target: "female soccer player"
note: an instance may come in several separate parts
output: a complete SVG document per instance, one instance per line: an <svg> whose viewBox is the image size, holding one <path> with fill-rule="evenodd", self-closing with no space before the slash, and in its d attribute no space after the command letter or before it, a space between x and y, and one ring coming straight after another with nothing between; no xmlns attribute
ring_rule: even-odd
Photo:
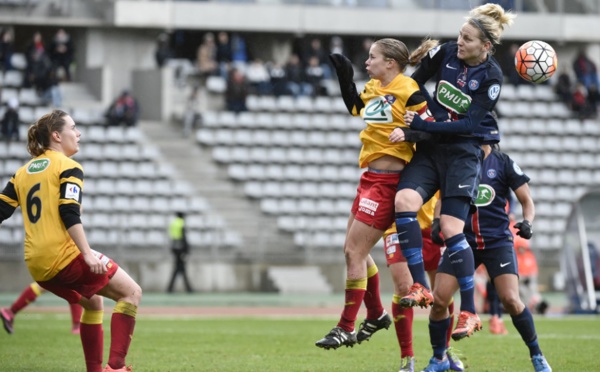
<svg viewBox="0 0 600 372"><path fill-rule="evenodd" d="M359 167L368 169L362 175L349 218L344 250L346 261L346 281L345 304L338 324L323 338L316 342L316 346L327 349L354 345L357 341L355 322L363 300L378 302L368 307L367 318L378 323L379 327L389 327L391 321L381 305L379 294L365 299L365 293L369 285L376 285L379 277L369 252L393 221L393 200L400 174L413 154L413 143L392 144L388 138L396 126L405 126L403 116L409 110L416 111L426 119L433 119L428 115L426 100L415 81L403 74L411 59L417 61L432 47L427 41L410 55L407 47L400 41L388 37L372 43L365 69L371 78L359 96L353 81L353 70L350 61L340 54L332 54L331 58L336 69L344 101L349 112L355 116L361 115L367 126L359 135L363 144L359 158ZM367 272L367 261L371 269Z"/></svg>
<svg viewBox="0 0 600 372"><path fill-rule="evenodd" d="M522 301L519 294L519 282L517 258L514 247L514 237L509 227L510 221L506 208L511 188L522 207L523 221L515 224L516 234L525 239L530 239L533 233L532 224L535 214L535 206L530 194L528 183L530 179L508 155L494 149L489 145L482 146L485 155L481 182L479 186L479 196L476 202L477 210L467 222L465 230L466 237L474 253L475 269L483 263L495 287L500 300L512 319L513 324L529 349L531 361L536 372L548 372L552 371L540 349L532 315L528 308ZM431 339L432 345L439 341Z"/></svg>
<svg viewBox="0 0 600 372"><path fill-rule="evenodd" d="M461 310L457 324L452 336L455 341L470 335L481 328L481 322L475 311L474 296L474 274L473 255L463 233L464 225L476 195L483 155L480 144L499 142L499 130L491 113L499 97L503 77L500 67L493 57L494 45L498 44L505 25L511 25L515 16L496 4L486 4L472 10L460 30L458 40L435 47L423 58L413 77L422 86L433 76L437 81L432 106L437 122L426 122L413 112L407 112L404 119L411 128L428 132L434 135L432 140L418 143L415 155L403 173L395 199L396 221L400 244L415 283L410 293L400 301L403 306L426 306L433 303L430 319L430 332L443 334L450 320L447 308L455 290L460 288L461 300ZM416 214L419 209L439 188L442 200L440 224L447 248L443 256L449 267L438 269L433 297L426 283L421 251L422 241ZM391 141L403 140L403 131L395 130L390 136ZM447 364L443 351L444 347L440 345L434 356Z"/></svg>
<svg viewBox="0 0 600 372"><path fill-rule="evenodd" d="M111 259L91 249L87 240L80 217L84 173L81 165L71 158L79 149L80 134L73 120L65 111L54 110L38 119L28 130L28 151L34 157L15 172L0 195L0 223L11 216L19 205L23 211L25 233L25 261L32 277L41 287L67 300L70 304L79 303L84 307L80 330L87 372L131 371L125 362L135 324L135 319L142 292L140 286L121 268ZM103 300L101 295L116 301L111 320L111 343L108 364L102 370L103 352Z"/></svg>
<svg viewBox="0 0 600 372"><path fill-rule="evenodd" d="M394 293L392 301L392 311L397 339L400 347L401 361L399 372L414 372L415 359L412 344L412 328L414 313L412 307L404 307L400 305L401 298L407 294L413 282L408 269L406 258L402 255L396 232L396 228L394 225L384 233L384 250L386 254L386 259L394 284ZM432 226L434 211L437 206L438 194L436 194L420 209L417 215L423 241L423 257L424 267L428 275L431 285L435 286L435 276L441 256L443 241L437 242L432 239ZM464 371L464 366L456 350L450 347L450 343L452 328L452 322L450 322L446 334L446 355L450 364L449 371ZM449 312L452 320L454 315L454 301L449 303ZM364 328L362 323L360 329Z"/></svg>
<svg viewBox="0 0 600 372"><path fill-rule="evenodd" d="M9 334L13 334L14 330L13 324L15 316L24 308L36 300L38 296L46 291L37 283L33 282L24 289L19 296L10 307L0 308L0 320L1 318L5 329ZM72 321L71 334L80 334L80 322L82 311L81 305L74 303L70 305L70 309Z"/></svg>

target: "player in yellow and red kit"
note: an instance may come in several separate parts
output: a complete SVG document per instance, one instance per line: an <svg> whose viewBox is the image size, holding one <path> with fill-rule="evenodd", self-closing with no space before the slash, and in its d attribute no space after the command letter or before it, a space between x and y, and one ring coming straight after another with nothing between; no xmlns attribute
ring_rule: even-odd
<svg viewBox="0 0 600 372"><path fill-rule="evenodd" d="M33 158L15 172L0 195L0 223L11 216L17 207L22 207L25 233L24 251L25 261L31 276L41 287L67 300L70 304L79 303L84 309L81 321L80 331L87 372L131 371L125 362L135 324L135 319L142 292L140 286L121 268L111 259L90 248L80 217L84 175L83 167L70 157L79 151L80 133L71 117L64 111L54 110L40 118L29 127L27 148ZM103 370L103 300L101 295L116 301L111 320L111 343L108 363Z"/></svg>

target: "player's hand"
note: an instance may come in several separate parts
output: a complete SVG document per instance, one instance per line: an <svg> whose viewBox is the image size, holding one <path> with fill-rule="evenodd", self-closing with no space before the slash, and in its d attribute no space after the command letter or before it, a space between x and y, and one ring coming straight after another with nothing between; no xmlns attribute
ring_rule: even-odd
<svg viewBox="0 0 600 372"><path fill-rule="evenodd" d="M410 126L413 120L416 113L417 112L411 111L407 111L404 116L404 120L406 125Z"/></svg>
<svg viewBox="0 0 600 372"><path fill-rule="evenodd" d="M354 75L354 71L351 62L348 58L341 54L337 53L333 53L329 55L329 58L336 70L339 79L342 79L352 81Z"/></svg>
<svg viewBox="0 0 600 372"><path fill-rule="evenodd" d="M390 142L395 143L401 142L405 141L405 133L401 128L397 127L390 133L389 138Z"/></svg>
<svg viewBox="0 0 600 372"><path fill-rule="evenodd" d="M518 235L525 239L530 239L532 236L533 232L532 225L529 221L524 219L522 222L519 222L514 225L515 228L519 230L516 235Z"/></svg>
<svg viewBox="0 0 600 372"><path fill-rule="evenodd" d="M90 254L83 257L86 263L90 268L90 272L97 274L103 274L107 272L107 268L106 267L100 260L97 256L93 254Z"/></svg>
<svg viewBox="0 0 600 372"><path fill-rule="evenodd" d="M441 235L441 231L440 220L439 218L434 218L432 222L431 231L431 238L433 242L439 245L443 245L445 244L443 239Z"/></svg>

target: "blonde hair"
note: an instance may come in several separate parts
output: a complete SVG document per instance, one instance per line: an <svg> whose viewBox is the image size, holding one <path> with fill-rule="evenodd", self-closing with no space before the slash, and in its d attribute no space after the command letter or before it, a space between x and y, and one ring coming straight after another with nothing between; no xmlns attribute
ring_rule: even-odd
<svg viewBox="0 0 600 372"><path fill-rule="evenodd" d="M29 153L34 157L41 155L50 147L52 132L61 132L66 123L64 118L69 115L61 110L53 110L53 111L43 116L28 128L28 139L27 148Z"/></svg>
<svg viewBox="0 0 600 372"><path fill-rule="evenodd" d="M505 28L512 25L515 17L517 16L510 11L505 11L500 5L488 3L473 9L466 18L467 22L479 29L480 33L480 39L483 41L490 41L494 47L494 45L499 45L502 33Z"/></svg>
<svg viewBox="0 0 600 372"><path fill-rule="evenodd" d="M427 52L439 44L438 40L425 39L417 49L411 53L405 44L397 39L389 38L383 38L374 42L378 47L384 57L395 60L403 73L408 65L413 66L417 65Z"/></svg>
<svg viewBox="0 0 600 372"><path fill-rule="evenodd" d="M411 54L409 58L411 66L416 66L429 51L439 45L439 41L438 40L426 38L421 43Z"/></svg>

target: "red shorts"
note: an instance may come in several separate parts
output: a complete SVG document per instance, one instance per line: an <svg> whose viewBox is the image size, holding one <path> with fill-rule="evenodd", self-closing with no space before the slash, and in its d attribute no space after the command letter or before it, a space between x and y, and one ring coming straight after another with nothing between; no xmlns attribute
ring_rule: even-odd
<svg viewBox="0 0 600 372"><path fill-rule="evenodd" d="M394 221L394 202L397 186L400 179L400 173L377 173L366 171L362 174L357 191L357 195L351 208L351 212L355 217L355 219L377 229L385 231Z"/></svg>
<svg viewBox="0 0 600 372"><path fill-rule="evenodd" d="M422 252L425 271L431 271L436 270L439 264L441 257L441 252L442 246L439 245L433 242L430 237L431 229L427 227L427 229L422 230L423 246ZM401 251L396 234L389 234L384 240L384 249L388 266L394 263L402 262L406 262L406 260L402 254Z"/></svg>
<svg viewBox="0 0 600 372"><path fill-rule="evenodd" d="M70 303L78 303L82 297L90 298L107 285L118 269L118 265L111 259L96 251L91 251L104 263L108 270L105 274L95 274L91 272L89 267L85 262L81 253L54 277L47 281L37 282L41 287L68 301Z"/></svg>

